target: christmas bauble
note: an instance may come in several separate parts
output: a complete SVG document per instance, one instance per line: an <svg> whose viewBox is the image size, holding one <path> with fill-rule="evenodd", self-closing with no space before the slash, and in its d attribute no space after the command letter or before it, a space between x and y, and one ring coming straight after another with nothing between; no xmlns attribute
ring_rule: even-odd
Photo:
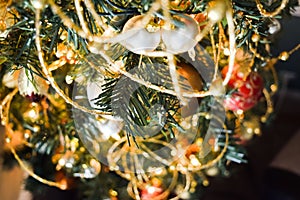
<svg viewBox="0 0 300 200"><path fill-rule="evenodd" d="M150 200L155 199L160 195L163 193L162 182L158 178L154 178L150 181L152 182L148 184L141 190L141 200Z"/></svg>
<svg viewBox="0 0 300 200"><path fill-rule="evenodd" d="M122 120L118 118L113 116L106 115L104 116L98 117L94 120L95 128L96 126L99 130L99 136L101 133L101 138L106 140L110 138L111 137L117 139L119 139L119 132L122 130L123 126L123 122ZM102 90L101 85L105 83L102 81L96 81L94 82L88 82L86 89L87 93L88 100L91 107L101 109L102 106L96 104L97 100L96 100L99 95L101 94Z"/></svg>
<svg viewBox="0 0 300 200"><path fill-rule="evenodd" d="M34 72L24 68L22 68L18 77L18 81L19 93L24 96L28 96L41 95L39 96L47 95L49 85L46 81L46 80L34 73ZM33 100L37 99L34 96Z"/></svg>
<svg viewBox="0 0 300 200"><path fill-rule="evenodd" d="M3 85L4 85L9 88L14 88L18 87L18 79L20 71L18 70L13 70L15 71L10 71L4 75L2 81Z"/></svg>
<svg viewBox="0 0 300 200"><path fill-rule="evenodd" d="M238 93L233 93L232 95L224 100L224 104L225 108L226 108L233 111L241 110L245 111L248 110L253 107L257 103L258 99L257 97L246 97L242 96Z"/></svg>
<svg viewBox="0 0 300 200"><path fill-rule="evenodd" d="M262 91L264 86L262 77L256 72L251 72L246 76L245 77L245 72L239 71L237 66L236 64L231 78L229 82L228 83L228 87L231 89L235 89L235 91L228 96L224 101L224 104L227 109L234 111L241 110L245 111L253 107L258 101L262 93ZM228 69L225 67L222 71L223 76L226 74Z"/></svg>
<svg viewBox="0 0 300 200"><path fill-rule="evenodd" d="M182 88L182 92L198 92L202 90L203 88L203 80L200 74L191 64L183 62L178 62L177 65L177 72L181 78L182 79L182 78L184 79L180 81L178 82L185 86L183 87ZM197 107L198 109L199 105L201 99L199 98L191 98L186 106L181 107L181 115L184 117L188 116L197 112Z"/></svg>
<svg viewBox="0 0 300 200"><path fill-rule="evenodd" d="M209 1L209 6L207 10L207 15L208 19L214 23L218 22L218 21L222 20L222 19L225 15L227 8L226 1L220 0Z"/></svg>
<svg viewBox="0 0 300 200"><path fill-rule="evenodd" d="M123 29L124 39L120 41L120 45L121 44L134 53L141 54L146 51L154 51L158 46L161 41L165 44L166 51L176 54L186 52L193 48L197 44L196 37L200 32L199 26L195 20L191 17L187 15L179 15L175 16L173 20L177 22L173 24L172 23L172 27L166 27L164 21L160 19L158 23L153 19L144 27L143 23L144 17L143 15L133 17L126 22Z"/></svg>
<svg viewBox="0 0 300 200"><path fill-rule="evenodd" d="M277 19L273 18L269 18L270 22L268 25L268 29L269 27L268 32L271 34L275 34L279 32L281 28L281 24L280 23Z"/></svg>
<svg viewBox="0 0 300 200"><path fill-rule="evenodd" d="M128 20L124 26L123 31L123 33L125 33L130 37L128 37L120 42L121 44L131 51L138 54L142 53L145 51L151 51L155 50L158 46L160 42L160 34L159 29L161 29L157 26L147 25L146 29L142 24L143 16L141 15L139 16L135 16Z"/></svg>
<svg viewBox="0 0 300 200"><path fill-rule="evenodd" d="M231 88L237 88L241 86L246 78L250 71L250 68L247 66L241 65L237 63L235 63L233 67L233 69L229 82L227 84L228 87ZM228 72L228 66L226 66L222 69L221 73L223 78L225 78Z"/></svg>
<svg viewBox="0 0 300 200"><path fill-rule="evenodd" d="M87 86L86 87L87 94L88 100L90 104L90 106L94 108L101 107L96 104L97 100L96 99L102 91L101 84L102 86L103 82L96 81L94 82L88 82Z"/></svg>
<svg viewBox="0 0 300 200"><path fill-rule="evenodd" d="M203 88L203 80L200 74L191 64L183 62L178 62L177 65L178 68L177 69L178 74L184 78L186 80L181 83L189 85L191 88L192 89L196 91L201 91Z"/></svg>
<svg viewBox="0 0 300 200"><path fill-rule="evenodd" d="M175 19L180 25L176 26L176 24L173 29L163 29L162 32L162 41L164 42L167 51L176 54L186 52L193 48L198 42L196 39L197 35L200 33L200 29L195 19L187 15L181 15L175 18Z"/></svg>

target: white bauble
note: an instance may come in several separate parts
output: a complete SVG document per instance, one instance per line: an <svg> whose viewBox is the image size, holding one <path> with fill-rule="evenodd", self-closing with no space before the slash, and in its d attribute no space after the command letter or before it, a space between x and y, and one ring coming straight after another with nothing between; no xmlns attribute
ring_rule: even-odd
<svg viewBox="0 0 300 200"><path fill-rule="evenodd" d="M200 33L200 29L196 21L191 17L187 15L184 15L177 19L180 21L181 25L169 30L165 29L162 30L162 40L166 47L166 50L171 53L176 54L186 52L193 48L197 43L196 36Z"/></svg>
<svg viewBox="0 0 300 200"><path fill-rule="evenodd" d="M16 71L11 71L5 74L3 77L2 81L3 85L9 88L14 88L18 87L18 79L20 71L18 70L14 70Z"/></svg>
<svg viewBox="0 0 300 200"><path fill-rule="evenodd" d="M19 93L24 96L29 95L35 94L42 95L47 95L49 87L49 85L46 80L36 74L32 71L27 70L29 69L22 68L18 77L18 81Z"/></svg>
<svg viewBox="0 0 300 200"><path fill-rule="evenodd" d="M152 51L156 49L160 42L160 32L158 31L148 31L142 24L143 16L139 15L141 16L137 16L133 17L127 21L123 29L123 33L126 33L127 37L119 43L121 44L126 48L131 51L137 54L141 54L146 51Z"/></svg>

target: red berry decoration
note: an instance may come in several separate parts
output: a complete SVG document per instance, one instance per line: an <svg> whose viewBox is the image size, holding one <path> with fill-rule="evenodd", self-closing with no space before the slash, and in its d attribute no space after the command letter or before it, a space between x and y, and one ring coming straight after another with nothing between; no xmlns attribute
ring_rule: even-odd
<svg viewBox="0 0 300 200"><path fill-rule="evenodd" d="M224 100L224 104L227 109L234 111L241 110L245 111L248 110L254 106L255 106L261 96L263 88L264 88L263 81L262 77L256 72L253 72L253 71L248 74L246 79L244 79L246 73L242 73L239 69L240 68L238 64L237 63L234 67L233 73L231 78L228 84L228 87L232 89L237 89L231 95ZM222 74L224 78L228 70L227 66L222 70Z"/></svg>

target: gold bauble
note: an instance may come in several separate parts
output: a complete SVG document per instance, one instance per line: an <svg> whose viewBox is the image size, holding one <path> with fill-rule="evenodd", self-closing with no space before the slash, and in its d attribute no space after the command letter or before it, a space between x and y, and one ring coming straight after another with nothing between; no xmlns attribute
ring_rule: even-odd
<svg viewBox="0 0 300 200"><path fill-rule="evenodd" d="M260 122L258 117L252 117L252 118L245 120L241 123L241 127L240 138L242 141L248 141L252 139L254 135L260 135L261 133Z"/></svg>
<svg viewBox="0 0 300 200"><path fill-rule="evenodd" d="M192 91L198 92L202 90L203 90L203 80L199 72L190 64L183 62L179 62L177 63L178 69L177 67L177 72L180 76L184 78L184 80L179 82L188 87L184 89L182 89L182 92L194 92ZM186 117L196 113L199 105L201 98L191 98L186 106L181 107L180 111L182 116L182 117Z"/></svg>
<svg viewBox="0 0 300 200"><path fill-rule="evenodd" d="M260 35L256 33L255 33L251 36L251 40L256 43L257 42L260 40Z"/></svg>
<svg viewBox="0 0 300 200"><path fill-rule="evenodd" d="M177 64L178 68L177 71L180 76L184 77L186 81L183 81L184 84L189 85L191 86L191 90L192 89L195 91L201 91L203 88L203 80L201 76L197 70L190 64L183 62L178 62Z"/></svg>
<svg viewBox="0 0 300 200"><path fill-rule="evenodd" d="M289 53L286 51L282 51L284 52L281 52L278 58L283 61L284 61L288 60L289 56Z"/></svg>
<svg viewBox="0 0 300 200"><path fill-rule="evenodd" d="M207 15L208 19L214 23L218 22L218 21L222 20L225 15L226 9L227 9L226 0L214 0L216 1L212 1L209 3L209 7L207 11Z"/></svg>

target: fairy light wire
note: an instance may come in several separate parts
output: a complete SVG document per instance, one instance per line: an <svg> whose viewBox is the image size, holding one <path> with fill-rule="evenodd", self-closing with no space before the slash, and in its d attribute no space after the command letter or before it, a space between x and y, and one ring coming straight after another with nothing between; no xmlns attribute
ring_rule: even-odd
<svg viewBox="0 0 300 200"><path fill-rule="evenodd" d="M300 46L300 42L299 44L294 47L294 48L289 51L288 52L289 55L293 54L295 51L299 50Z"/></svg>

